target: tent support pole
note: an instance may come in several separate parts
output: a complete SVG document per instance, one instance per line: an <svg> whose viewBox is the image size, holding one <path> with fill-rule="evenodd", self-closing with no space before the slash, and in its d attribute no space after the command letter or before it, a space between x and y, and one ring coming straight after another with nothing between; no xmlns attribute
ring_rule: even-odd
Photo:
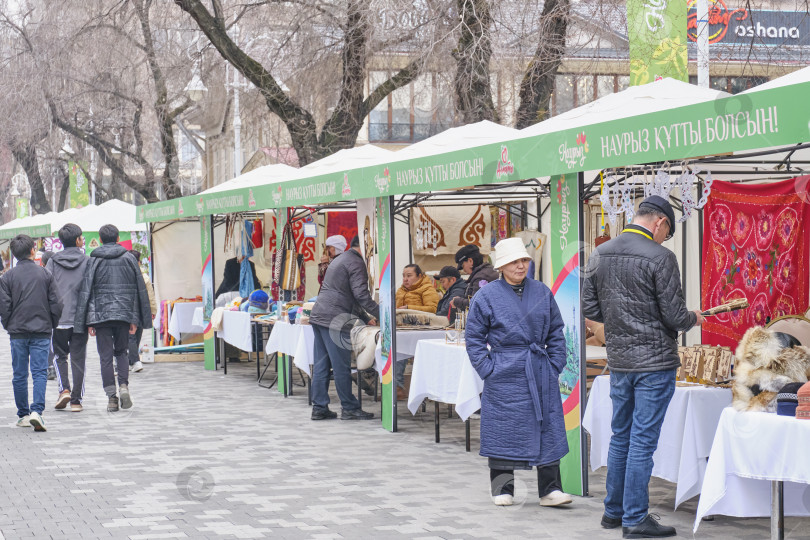
<svg viewBox="0 0 810 540"><path fill-rule="evenodd" d="M583 496L588 496L589 492L588 480L589 448L584 442L584 434L582 426L582 421L587 401L587 371L586 367L587 361L586 346L584 332L579 336L580 354L580 411L579 438L581 461L581 472ZM580 329L586 329L581 300L582 302L581 292L584 288L585 251L584 246L584 214L582 197L585 178L583 172L578 172L577 185L578 194L577 201L579 228L579 267L578 272L579 278L580 303L578 312Z"/></svg>

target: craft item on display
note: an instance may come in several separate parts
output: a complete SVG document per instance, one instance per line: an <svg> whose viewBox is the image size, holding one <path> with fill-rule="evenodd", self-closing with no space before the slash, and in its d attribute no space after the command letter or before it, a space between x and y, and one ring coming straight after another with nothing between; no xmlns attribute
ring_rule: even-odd
<svg viewBox="0 0 810 540"><path fill-rule="evenodd" d="M303 234L305 238L317 238L317 226L314 221L311 215L307 215L303 220L302 226Z"/></svg>
<svg viewBox="0 0 810 540"><path fill-rule="evenodd" d="M291 225L288 221L284 226L282 233L282 239L279 246L275 270L276 281L280 289L286 291L295 291L301 284L301 274L300 269L303 264L303 256L298 254L295 247L295 242Z"/></svg>
<svg viewBox="0 0 810 540"><path fill-rule="evenodd" d="M498 208L498 236L499 240L502 240L508 238L508 214L506 210L502 208Z"/></svg>
<svg viewBox="0 0 810 540"><path fill-rule="evenodd" d="M251 237L251 242L254 249L258 249L263 247L263 222L261 219L257 219L252 222L253 231Z"/></svg>
<svg viewBox="0 0 810 540"><path fill-rule="evenodd" d="M528 229L517 233L516 233L515 237L522 239L527 252L534 262L534 267L531 274L532 278L537 278L536 271L539 269L542 258L543 248L546 241L546 235L537 231L536 229Z"/></svg>
<svg viewBox="0 0 810 540"><path fill-rule="evenodd" d="M775 408L775 397L784 385L790 382L806 382L810 373L810 347L790 346L791 341L787 335L760 327L755 327L746 331L736 351L736 362L734 368L734 382L732 388L733 399L732 406L739 411L762 411L773 412Z"/></svg>
<svg viewBox="0 0 810 540"><path fill-rule="evenodd" d="M799 178L765 184L737 184L718 180L713 183L711 195L704 209L701 305L718 306L734 300L747 299L750 304L748 309L717 314L706 321L701 327L703 343L735 347L747 330L783 316L805 313L810 305L810 204L806 203L808 194L806 185Z"/></svg>
<svg viewBox="0 0 810 540"><path fill-rule="evenodd" d="M732 351L726 347L716 347L704 345L685 346L679 347L678 352L681 363L676 375L676 380L688 383L709 386L727 386L730 378L733 360Z"/></svg>
<svg viewBox="0 0 810 540"><path fill-rule="evenodd" d="M396 309L396 327L405 326L442 329L449 325L449 321L447 317L437 315L416 310L404 309Z"/></svg>
<svg viewBox="0 0 810 540"><path fill-rule="evenodd" d="M292 228L295 240L295 250L304 257L304 262L312 262L316 260L316 249L317 245L316 238L309 238L304 235L303 230L303 220L297 219L292 222ZM274 215L267 219L266 225L269 229L270 233L267 245L266 256L265 260L272 259L273 255L276 250L276 220Z"/></svg>
<svg viewBox="0 0 810 540"><path fill-rule="evenodd" d="M783 416L795 417L798 404L798 391L803 385L803 383L793 382L785 385L779 392L776 399L777 403L777 407L776 411L778 415Z"/></svg>
<svg viewBox="0 0 810 540"><path fill-rule="evenodd" d="M242 225L240 233L240 253L242 257L252 257L254 253L252 239L254 230L253 227L253 220L246 220L240 225Z"/></svg>
<svg viewBox="0 0 810 540"><path fill-rule="evenodd" d="M491 250L490 207L483 205L474 206L446 207L427 206L412 209L410 218L412 239L414 239L413 252L415 256L438 255L453 255L462 247L469 244L477 245L485 255Z"/></svg>
<svg viewBox="0 0 810 540"><path fill-rule="evenodd" d="M463 345L466 343L466 324L469 312L469 310L467 310L458 313L456 317L452 328L448 328L445 332L445 342L450 344Z"/></svg>
<svg viewBox="0 0 810 540"><path fill-rule="evenodd" d="M345 212L326 212L326 237L337 235L343 236L349 243L352 238L358 234L357 223L357 211L349 211Z"/></svg>
<svg viewBox="0 0 810 540"><path fill-rule="evenodd" d="M718 306L706 310L700 313L705 317L717 315L722 313L726 313L750 307L749 306L749 302L744 298L739 298Z"/></svg>
<svg viewBox="0 0 810 540"><path fill-rule="evenodd" d="M797 392L797 399L796 418L801 419L806 419L810 420L810 383L806 383L801 386Z"/></svg>
<svg viewBox="0 0 810 540"><path fill-rule="evenodd" d="M597 247L606 242L611 240L610 231L610 224L604 224L603 227L602 234L594 239L594 246Z"/></svg>

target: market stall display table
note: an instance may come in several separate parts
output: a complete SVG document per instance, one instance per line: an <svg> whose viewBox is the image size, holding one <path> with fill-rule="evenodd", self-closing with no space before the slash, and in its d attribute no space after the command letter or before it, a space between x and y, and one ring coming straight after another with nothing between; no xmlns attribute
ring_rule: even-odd
<svg viewBox="0 0 810 540"><path fill-rule="evenodd" d="M240 311L223 311L222 329L216 334L226 342L241 350L249 353L253 351L253 343L251 329L251 314Z"/></svg>
<svg viewBox="0 0 810 540"><path fill-rule="evenodd" d="M202 305L201 305L194 309L191 323L192 325L202 327L204 328L206 325L204 319L204 311Z"/></svg>
<svg viewBox="0 0 810 540"><path fill-rule="evenodd" d="M171 309L171 313L169 318L168 331L175 339L180 340L181 334L188 333L201 333L205 330L201 324L196 324L194 320L194 315L196 308L202 310L202 302L177 302Z"/></svg>
<svg viewBox="0 0 810 540"><path fill-rule="evenodd" d="M403 329L401 328L396 330L396 360L399 361L414 357L417 345L420 341L440 339L444 341L445 335L445 330L441 329L421 329L417 328L411 329ZM378 343L375 352L375 369L381 374L384 367L382 359L381 343Z"/></svg>
<svg viewBox="0 0 810 540"><path fill-rule="evenodd" d="M731 389L713 388L696 385L692 386L677 386L665 416L657 448L653 456L654 463L652 475L677 484L675 502L675 507L700 493L707 460L722 411L732 402ZM592 471L607 465L613 407L609 394L610 390L609 376L600 376L595 379L587 402L582 425L591 434L590 463Z"/></svg>
<svg viewBox="0 0 810 540"><path fill-rule="evenodd" d="M705 474L694 527L695 533L704 516L719 514L738 517L771 517L772 538L782 538L783 515L810 516L810 462L807 458L807 450L810 446L810 421L763 412L739 412L731 408L723 410L715 435Z"/></svg>

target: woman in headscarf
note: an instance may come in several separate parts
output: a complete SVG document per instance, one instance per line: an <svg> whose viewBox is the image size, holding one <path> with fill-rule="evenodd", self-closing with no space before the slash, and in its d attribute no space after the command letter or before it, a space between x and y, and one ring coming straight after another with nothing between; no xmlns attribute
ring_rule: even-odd
<svg viewBox="0 0 810 540"><path fill-rule="evenodd" d="M481 434L480 455L487 457L489 462L492 500L497 505L512 505L514 492L514 471L537 467L540 506L556 506L573 502L571 497L562 491L559 460L568 453L568 447L558 378L566 363L566 345L563 329L564 325L559 309L549 288L541 282L526 277L531 259L520 238L510 238L497 243L494 267L500 271L502 277L484 286L473 298L466 328L466 348L472 364L485 383L481 403Z"/></svg>

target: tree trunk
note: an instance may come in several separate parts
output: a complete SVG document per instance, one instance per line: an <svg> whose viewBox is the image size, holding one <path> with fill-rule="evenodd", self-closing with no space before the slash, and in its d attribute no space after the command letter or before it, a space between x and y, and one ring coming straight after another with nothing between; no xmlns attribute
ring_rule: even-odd
<svg viewBox="0 0 810 540"><path fill-rule="evenodd" d="M69 176L67 171L65 168L59 167L60 172L62 180L59 194L58 205L58 211L65 211L68 197L69 187Z"/></svg>
<svg viewBox="0 0 810 540"><path fill-rule="evenodd" d="M457 66L454 84L458 103L457 108L465 124L485 120L498 122L498 115L493 102L490 78L490 61L492 53L491 35L490 34L492 21L489 0L456 0L461 20L461 31L457 48L453 53Z"/></svg>
<svg viewBox="0 0 810 540"><path fill-rule="evenodd" d="M520 103L516 116L516 129L522 129L548 118L550 114L549 108L551 95L554 89L554 81L565 52L567 27L571 5L570 0L546 0L540 19L538 34L540 38L538 46L521 83L519 94Z"/></svg>
<svg viewBox="0 0 810 540"><path fill-rule="evenodd" d="M32 210L39 214L47 213L51 211L51 206L45 193L39 168L35 145L31 144L27 144L24 146L12 149L12 154L14 158L20 165L26 173L31 192L30 202Z"/></svg>

